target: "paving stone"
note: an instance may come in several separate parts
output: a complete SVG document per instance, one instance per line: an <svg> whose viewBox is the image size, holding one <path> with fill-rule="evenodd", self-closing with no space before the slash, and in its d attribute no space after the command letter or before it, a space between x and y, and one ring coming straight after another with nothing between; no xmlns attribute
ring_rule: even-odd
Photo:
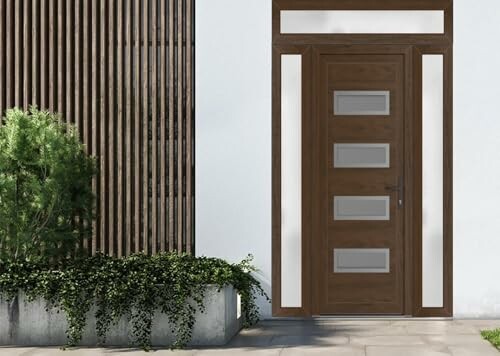
<svg viewBox="0 0 500 356"><path fill-rule="evenodd" d="M279 356L300 356L304 355L317 356L366 356L365 351L363 347L345 346L336 346L332 347L300 347L284 348Z"/></svg>
<svg viewBox="0 0 500 356"><path fill-rule="evenodd" d="M366 355L369 356L451 356L450 352L446 350L441 350L427 346L366 346Z"/></svg>
<svg viewBox="0 0 500 356"><path fill-rule="evenodd" d="M340 345L349 343L349 338L346 336L331 334L333 335L298 335L278 336L274 337L271 341L271 345L282 346L297 346L302 345L321 346Z"/></svg>
<svg viewBox="0 0 500 356"><path fill-rule="evenodd" d="M394 345L421 345L425 344L424 340L420 336L406 335L399 336L374 336L360 337L354 336L350 338L350 344L369 345L385 345L389 346Z"/></svg>

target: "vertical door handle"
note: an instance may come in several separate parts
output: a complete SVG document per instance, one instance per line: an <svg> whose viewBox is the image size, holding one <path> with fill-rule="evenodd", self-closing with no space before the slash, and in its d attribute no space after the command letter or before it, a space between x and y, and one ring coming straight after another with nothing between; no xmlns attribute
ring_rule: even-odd
<svg viewBox="0 0 500 356"><path fill-rule="evenodd" d="M393 192L397 192L398 196L397 198L398 200L398 206L400 209L403 205L404 197L404 183L403 178L401 175L398 179L398 184L394 186L387 186L385 187L386 191Z"/></svg>

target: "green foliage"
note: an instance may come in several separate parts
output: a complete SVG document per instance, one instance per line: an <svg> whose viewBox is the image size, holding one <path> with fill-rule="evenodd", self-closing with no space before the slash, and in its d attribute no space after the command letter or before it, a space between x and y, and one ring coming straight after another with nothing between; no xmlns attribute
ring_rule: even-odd
<svg viewBox="0 0 500 356"><path fill-rule="evenodd" d="M497 348L500 348L500 328L496 328L498 329L490 330L485 330L481 331L481 334L483 338L487 340L493 345Z"/></svg>
<svg viewBox="0 0 500 356"><path fill-rule="evenodd" d="M78 240L88 237L90 224L77 224L76 221L85 222L92 219L94 197L92 193L91 180L96 171L94 160L87 156L75 130L71 127L60 123L60 116L41 111L33 107L26 112L16 108L8 110L0 128L0 258L18 260L41 258L55 258L74 253Z"/></svg>
<svg viewBox="0 0 500 356"><path fill-rule="evenodd" d="M176 340L172 347L181 347L190 341L196 310L204 310L203 300L207 285L215 285L221 288L227 285L233 285L240 294L245 327L257 322L259 313L255 300L257 294L267 297L260 284L252 275L251 256L237 264L230 264L220 259L168 253L150 257L143 254L138 254L125 258L118 258L99 255L92 257L62 260L56 266L41 262L30 261L26 262L0 262L0 292L9 299L15 297L19 290L23 290L29 299L41 297L47 300L49 304L64 311L68 321L68 345L76 345L81 339L90 307L95 303L97 307L95 316L97 333L103 343L110 328L124 315L131 321L134 343L146 349L150 348L150 336L153 325L152 318L155 311L160 311L168 316L172 329L176 336Z"/></svg>

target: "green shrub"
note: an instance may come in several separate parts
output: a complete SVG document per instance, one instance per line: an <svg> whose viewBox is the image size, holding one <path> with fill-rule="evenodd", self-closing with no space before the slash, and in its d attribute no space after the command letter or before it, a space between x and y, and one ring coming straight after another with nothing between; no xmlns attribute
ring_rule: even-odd
<svg viewBox="0 0 500 356"><path fill-rule="evenodd" d="M204 310L203 300L207 284L216 285L221 288L231 284L240 293L245 327L258 321L259 314L255 299L257 294L267 297L260 284L252 275L251 256L237 264L230 264L220 259L167 253L150 257L140 253L123 259L103 255L59 261L59 265L50 267L44 262L0 262L0 293L8 299L14 298L20 290L24 290L29 300L39 297L46 299L52 305L64 311L68 321L68 345L75 345L79 342L86 324L86 315L92 305L96 304L96 331L102 342L111 326L124 315L131 320L134 343L146 349L150 348L150 336L153 325L153 314L157 310L167 315L177 339L172 347L181 347L190 341L196 310Z"/></svg>
<svg viewBox="0 0 500 356"><path fill-rule="evenodd" d="M18 260L41 258L56 258L74 253L79 240L88 237L91 224L87 223L92 219L94 197L92 191L91 180L96 171L94 160L87 156L75 130L61 123L59 116L32 108L27 112L14 108L7 111L0 130L0 258Z"/></svg>
<svg viewBox="0 0 500 356"><path fill-rule="evenodd" d="M496 328L498 329L490 330L485 330L481 331L481 334L483 338L487 340L493 345L497 348L500 348L500 329Z"/></svg>

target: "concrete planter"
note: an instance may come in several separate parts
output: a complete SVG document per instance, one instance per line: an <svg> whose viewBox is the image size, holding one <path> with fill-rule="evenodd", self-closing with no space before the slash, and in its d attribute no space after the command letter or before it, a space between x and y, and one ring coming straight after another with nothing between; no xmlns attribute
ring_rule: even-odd
<svg viewBox="0 0 500 356"><path fill-rule="evenodd" d="M46 302L42 300L27 302L25 296L21 293L16 301L9 303L4 300L0 300L0 345L44 346L63 345L67 342L65 331L68 326L64 314L53 310L46 311ZM193 335L189 346L203 346L224 345L241 329L241 323L237 295L233 287L227 286L219 292L215 286L208 286L204 302L206 309L204 313L197 312ZM151 338L153 346L166 346L171 344L174 339L167 317L163 314L157 313L154 318ZM131 327L124 317L116 326L112 326L107 336L106 345L113 346L127 346L131 344L130 333ZM80 346L96 346L98 341L95 329L96 321L94 316L95 310L91 310L87 318L87 325Z"/></svg>

